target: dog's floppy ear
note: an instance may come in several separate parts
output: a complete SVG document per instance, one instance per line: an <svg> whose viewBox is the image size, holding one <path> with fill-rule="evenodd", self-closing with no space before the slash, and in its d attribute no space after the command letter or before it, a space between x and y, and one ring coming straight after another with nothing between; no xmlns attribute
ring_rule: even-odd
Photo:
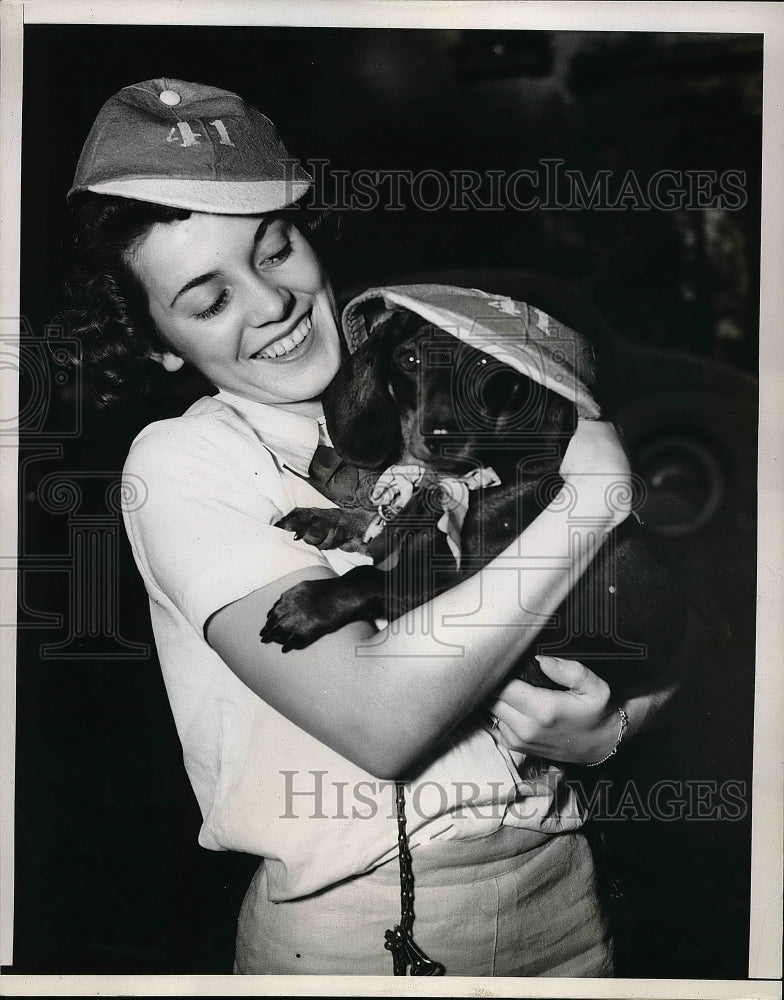
<svg viewBox="0 0 784 1000"><path fill-rule="evenodd" d="M385 370L388 352L388 338L381 330L372 335L342 366L324 394L323 401L328 431L336 449L347 462L358 467L370 469L384 469L399 457L401 445L400 416L389 391Z"/></svg>

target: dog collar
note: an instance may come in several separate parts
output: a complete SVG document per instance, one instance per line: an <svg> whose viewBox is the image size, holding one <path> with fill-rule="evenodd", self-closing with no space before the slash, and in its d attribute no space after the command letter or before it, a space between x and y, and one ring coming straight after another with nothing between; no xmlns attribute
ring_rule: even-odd
<svg viewBox="0 0 784 1000"><path fill-rule="evenodd" d="M500 485L501 481L496 472L490 466L473 470L460 477L453 476L439 477L436 481L438 488L438 501L442 509L442 513L437 523L437 529L443 532L459 570L461 561L461 533L468 507L470 493L476 490ZM391 465L379 478L371 494L371 501L377 505L378 512L363 536L363 543L367 544L380 534L387 524L396 519L412 498L415 491L432 471L423 466L414 464Z"/></svg>

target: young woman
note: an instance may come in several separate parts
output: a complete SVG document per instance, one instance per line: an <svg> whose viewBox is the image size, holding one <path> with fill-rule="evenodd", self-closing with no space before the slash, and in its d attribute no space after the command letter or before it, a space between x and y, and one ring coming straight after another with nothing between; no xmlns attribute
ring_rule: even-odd
<svg viewBox="0 0 784 1000"><path fill-rule="evenodd" d="M600 420L581 420L560 469L572 502L559 495L507 551L474 577L379 631L365 623L351 624L298 652L258 641L266 615L281 593L299 581L333 576L364 558L342 552L320 553L273 525L293 507L332 505L313 485L311 464L318 445L327 445L319 400L345 352L329 281L308 237L307 212L294 210L310 179L287 155L271 122L231 93L202 85L162 78L126 87L104 105L85 144L70 197L76 230L70 325L83 339L83 365L104 404L139 387L156 365L172 376L186 363L196 368L218 389L179 417L151 424L136 438L125 465L126 527L148 592L157 648L189 775L204 818L199 840L207 849L247 851L263 858L240 913L235 970L239 973L392 973L383 937L399 913L395 778L407 781L407 817L416 888L414 937L421 948L453 975L611 975L611 948L578 815L556 764L527 773L525 755L592 765L614 751L625 728L636 732L668 696L666 687L613 704L606 684L579 663L543 658L542 668L566 690L542 691L510 676L510 670L626 511L606 505L607 482L628 484L628 465L613 428Z"/></svg>

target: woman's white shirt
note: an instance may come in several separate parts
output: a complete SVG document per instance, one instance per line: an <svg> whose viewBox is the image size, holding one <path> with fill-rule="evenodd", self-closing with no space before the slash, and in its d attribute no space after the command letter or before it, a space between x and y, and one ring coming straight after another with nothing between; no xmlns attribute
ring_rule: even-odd
<svg viewBox="0 0 784 1000"><path fill-rule="evenodd" d="M305 478L319 439L319 424L312 418L223 393L197 401L183 416L148 425L133 442L124 470L124 518L133 553L148 593L156 646L189 777L204 818L198 840L206 849L236 850L266 857L271 899L299 897L390 860L397 854L394 783L375 778L301 730L257 696L230 670L204 639L204 625L215 611L297 570L327 565L340 574L368 558L339 550L321 552L273 525L295 506L334 507ZM407 814L410 843L416 853L436 839L475 839L495 832L502 824L530 831L531 849L550 834L577 828L582 823L576 799L566 787L561 770L551 764L533 778L520 771L521 758L496 744L480 712L453 731L427 766L408 777Z"/></svg>

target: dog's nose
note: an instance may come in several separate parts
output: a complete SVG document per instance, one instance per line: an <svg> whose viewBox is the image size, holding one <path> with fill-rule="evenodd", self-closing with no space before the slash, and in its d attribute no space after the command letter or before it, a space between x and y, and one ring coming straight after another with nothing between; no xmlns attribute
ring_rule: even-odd
<svg viewBox="0 0 784 1000"><path fill-rule="evenodd" d="M433 422L427 422L422 428L422 434L424 438L430 446L446 443L451 440L453 441L462 434L459 426L455 423L443 421L435 421Z"/></svg>

